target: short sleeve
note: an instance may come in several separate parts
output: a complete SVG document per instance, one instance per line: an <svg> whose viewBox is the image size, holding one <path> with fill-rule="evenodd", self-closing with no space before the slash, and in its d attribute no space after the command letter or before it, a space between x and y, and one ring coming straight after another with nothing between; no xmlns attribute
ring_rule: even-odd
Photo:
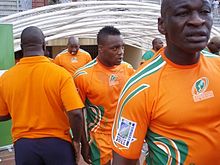
<svg viewBox="0 0 220 165"><path fill-rule="evenodd" d="M65 81L62 86L61 91L61 96L63 104L66 110L68 111L76 109L83 108L84 106L76 88L75 84L71 76L69 74L69 76Z"/></svg>
<svg viewBox="0 0 220 165"><path fill-rule="evenodd" d="M74 81L75 83L80 96L83 102L85 102L86 97L86 93L88 86L86 79L86 75L88 75L86 71L82 70L77 70L79 71L75 72L74 77L73 75Z"/></svg>
<svg viewBox="0 0 220 165"><path fill-rule="evenodd" d="M87 63L91 61L92 61L91 55L88 53L87 58Z"/></svg>
<svg viewBox="0 0 220 165"><path fill-rule="evenodd" d="M0 116L5 116L9 114L9 113L6 102L5 102L3 98L2 87L3 89L2 85L1 78L0 79Z"/></svg>
<svg viewBox="0 0 220 165"><path fill-rule="evenodd" d="M128 64L127 69L130 77L135 71L131 64Z"/></svg>
<svg viewBox="0 0 220 165"><path fill-rule="evenodd" d="M124 93L125 89L125 88L129 86L129 84L127 83L121 93L119 100L112 132L113 150L122 156L131 159L138 159L140 155L144 140L147 130L150 119L149 115L146 110L146 91L149 86L146 84L142 84L139 86L133 88Z"/></svg>
<svg viewBox="0 0 220 165"><path fill-rule="evenodd" d="M60 65L60 55L57 55L53 61L55 64Z"/></svg>

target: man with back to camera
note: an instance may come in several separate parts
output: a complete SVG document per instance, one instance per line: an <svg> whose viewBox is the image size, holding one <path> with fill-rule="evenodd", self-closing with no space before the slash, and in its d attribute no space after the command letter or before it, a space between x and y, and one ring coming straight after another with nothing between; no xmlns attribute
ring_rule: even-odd
<svg viewBox="0 0 220 165"><path fill-rule="evenodd" d="M161 33L165 35L167 47L161 49L151 62L142 66L127 82L123 89L119 98L118 107L114 124L112 138L114 146L113 165L134 165L139 157L144 139L146 139L150 151L146 157L146 161L148 165L180 164L195 165L220 165L219 155L220 151L220 143L219 139L220 131L220 104L219 100L220 96L220 78L220 60L219 56L204 52L200 52L206 47L209 38L212 25L211 3L207 0L163 0L161 7L161 16L158 20L158 28Z"/></svg>
<svg viewBox="0 0 220 165"><path fill-rule="evenodd" d="M71 75L64 69L49 61L47 57L44 56L45 46L45 37L41 30L36 27L32 26L24 29L21 35L21 47L23 54L23 58L13 67L3 74L0 78L0 122L12 118L12 134L15 151L15 157L16 165L24 165L28 164L35 165L72 165L77 163L79 159L80 140L82 132L82 114L81 110L84 106L77 91ZM70 126L75 140L72 141L70 134Z"/></svg>
<svg viewBox="0 0 220 165"><path fill-rule="evenodd" d="M76 71L74 75L74 79L77 88L82 99L86 106L87 118L87 125L89 138L89 142L91 151L91 160L93 165L110 165L112 157L112 153L111 132L113 122L117 103L120 92L127 79L134 73L133 67L129 64L123 61L124 51L124 44L122 36L120 31L116 28L112 26L104 26L98 33L97 37L98 51L98 55L96 59L95 59ZM87 157L88 156L88 152L82 153L83 157ZM86 141L85 136L82 140ZM81 143L86 145L86 142Z"/></svg>
<svg viewBox="0 0 220 165"><path fill-rule="evenodd" d="M68 40L67 48L67 52L62 52L56 56L53 62L60 66L64 67L73 77L74 72L79 68L91 61L92 59L89 53L81 49L80 50L80 46L78 38L74 37L70 37Z"/></svg>

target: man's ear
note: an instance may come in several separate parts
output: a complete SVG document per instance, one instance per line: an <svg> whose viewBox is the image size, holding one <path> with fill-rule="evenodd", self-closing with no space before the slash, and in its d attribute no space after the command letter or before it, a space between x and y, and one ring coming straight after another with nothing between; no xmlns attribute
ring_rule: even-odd
<svg viewBox="0 0 220 165"><path fill-rule="evenodd" d="M103 47L102 45L98 45L98 51L101 52Z"/></svg>
<svg viewBox="0 0 220 165"><path fill-rule="evenodd" d="M21 50L23 50L23 48L22 43L20 44Z"/></svg>
<svg viewBox="0 0 220 165"><path fill-rule="evenodd" d="M43 52L44 51L46 50L46 46L45 41L42 45Z"/></svg>
<svg viewBox="0 0 220 165"><path fill-rule="evenodd" d="M160 18L162 17L158 18L158 30L161 34L165 35L166 33L166 29L164 23L164 18Z"/></svg>

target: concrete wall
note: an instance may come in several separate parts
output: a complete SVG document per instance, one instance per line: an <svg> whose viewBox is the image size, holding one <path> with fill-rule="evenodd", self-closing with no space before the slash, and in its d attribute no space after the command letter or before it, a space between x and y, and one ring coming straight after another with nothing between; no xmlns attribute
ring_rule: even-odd
<svg viewBox="0 0 220 165"><path fill-rule="evenodd" d="M125 50L124 61L125 61L131 64L132 64L132 66L136 69L139 67L141 59L142 54L142 50L138 48L131 46L127 45L125 46Z"/></svg>

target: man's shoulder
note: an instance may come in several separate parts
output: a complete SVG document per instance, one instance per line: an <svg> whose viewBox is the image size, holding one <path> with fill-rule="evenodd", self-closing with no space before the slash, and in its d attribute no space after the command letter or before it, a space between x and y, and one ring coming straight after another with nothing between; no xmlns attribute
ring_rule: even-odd
<svg viewBox="0 0 220 165"><path fill-rule="evenodd" d="M123 61L121 62L121 66L123 66L129 68L133 68L133 67L130 63Z"/></svg>
<svg viewBox="0 0 220 165"><path fill-rule="evenodd" d="M151 49L149 50L148 50L143 54L154 54L155 52Z"/></svg>
<svg viewBox="0 0 220 165"><path fill-rule="evenodd" d="M146 51L143 55L142 58L142 59L147 60L148 60L153 57L153 56L155 52L151 50Z"/></svg>
<svg viewBox="0 0 220 165"><path fill-rule="evenodd" d="M205 49L201 51L201 53L204 57L209 58L216 58L218 60L220 57L220 56L212 53L207 49Z"/></svg>
<svg viewBox="0 0 220 165"><path fill-rule="evenodd" d="M90 53L82 49L80 49L78 50L80 54L84 55L91 56Z"/></svg>
<svg viewBox="0 0 220 165"><path fill-rule="evenodd" d="M212 66L212 69L215 65L217 69L218 68L220 67L220 56L215 54L213 54L209 52L203 50L201 53L203 55L205 63L206 63Z"/></svg>
<svg viewBox="0 0 220 165"><path fill-rule="evenodd" d="M78 68L74 74L74 78L84 75L89 75L90 73L96 65L97 64L97 60L95 59L89 62L85 65L82 67L79 68L79 70Z"/></svg>
<svg viewBox="0 0 220 165"><path fill-rule="evenodd" d="M133 76L137 77L141 77L141 79L144 79L150 77L149 79L151 79L152 75L153 77L158 76L161 75L157 73L160 73L162 70L162 68L166 67L166 62L163 58L161 54L157 54L159 55L153 57L149 62L146 62L143 64L138 68Z"/></svg>
<svg viewBox="0 0 220 165"><path fill-rule="evenodd" d="M69 52L67 51L62 51L64 52L59 52L61 53L57 54L55 58L63 58L65 56L69 55Z"/></svg>
<svg viewBox="0 0 220 165"><path fill-rule="evenodd" d="M51 70L50 74L61 74L59 73L63 74L67 75L65 74L69 75L69 72L64 68L52 62L48 63L47 66L48 70Z"/></svg>

